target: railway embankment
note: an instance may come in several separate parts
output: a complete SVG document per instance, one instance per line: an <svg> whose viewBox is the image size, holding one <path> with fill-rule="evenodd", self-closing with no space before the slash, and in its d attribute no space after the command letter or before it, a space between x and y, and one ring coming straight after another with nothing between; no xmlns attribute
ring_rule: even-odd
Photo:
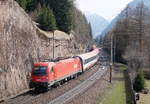
<svg viewBox="0 0 150 104"><path fill-rule="evenodd" d="M106 69L101 69L100 67L99 71L100 69L102 74L103 73L101 77L102 78L97 78L97 81L85 91L81 93L77 96L75 97L71 100L66 103L67 104L96 104L97 102L97 97L99 96L103 96L104 91L106 91L105 88L106 90L108 86L110 86L109 78L110 74L110 72L109 67L106 67ZM99 76L101 75L100 73Z"/></svg>
<svg viewBox="0 0 150 104"><path fill-rule="evenodd" d="M102 95L97 98L97 103L95 104L111 104L109 103L116 104L134 104L134 93L132 88L131 81L129 78L127 70L127 67L125 65L119 64L115 64L114 67L114 72L113 77L112 84L109 84L109 85L105 90L103 94L104 95Z"/></svg>

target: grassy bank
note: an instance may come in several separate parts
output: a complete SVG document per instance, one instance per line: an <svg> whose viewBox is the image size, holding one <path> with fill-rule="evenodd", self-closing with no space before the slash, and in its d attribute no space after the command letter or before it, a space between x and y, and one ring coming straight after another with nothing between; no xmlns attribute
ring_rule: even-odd
<svg viewBox="0 0 150 104"><path fill-rule="evenodd" d="M115 73L113 78L113 82L111 86L106 90L104 96L100 96L98 99L98 103L96 104L126 104L126 98L125 83L123 71L127 68L126 67L125 65L118 64L116 68L117 68L118 72Z"/></svg>

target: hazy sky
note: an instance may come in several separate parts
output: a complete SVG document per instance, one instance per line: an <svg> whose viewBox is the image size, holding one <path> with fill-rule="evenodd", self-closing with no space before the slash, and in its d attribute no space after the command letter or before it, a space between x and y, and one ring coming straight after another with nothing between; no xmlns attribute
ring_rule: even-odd
<svg viewBox="0 0 150 104"><path fill-rule="evenodd" d="M128 3L132 1L133 0L75 0L77 1L76 3L77 7L78 7L84 12L96 13L97 14L101 16L110 21L119 13L120 13L120 11L124 9Z"/></svg>

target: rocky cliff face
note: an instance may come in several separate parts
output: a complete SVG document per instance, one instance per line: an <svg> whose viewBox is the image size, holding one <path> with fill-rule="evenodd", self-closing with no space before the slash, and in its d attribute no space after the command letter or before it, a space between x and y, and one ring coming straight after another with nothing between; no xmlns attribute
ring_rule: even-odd
<svg viewBox="0 0 150 104"><path fill-rule="evenodd" d="M38 43L39 45L38 38L36 32L36 30L32 24L32 22L31 20L25 13L22 9L20 9L16 2L15 2L11 0L2 0L4 1L0 1L0 67L2 70L0 74L0 98L2 98L4 96L9 96L14 94L28 87L27 82L26 76L27 70L31 69L32 63L35 59L37 62L38 58L37 55Z"/></svg>
<svg viewBox="0 0 150 104"><path fill-rule="evenodd" d="M14 95L28 88L28 86L27 73L31 71L33 62L39 61L45 59L52 58L52 50L53 52L52 44L53 40L51 37L47 37L44 33L39 32L39 31L33 23L29 16L24 12L24 11L15 1L11 0L0 0L0 99L13 95ZM73 38L63 39L57 39L56 37L55 42L55 57L60 56L67 56L75 54L79 52L79 51L75 49L79 47L78 46Z"/></svg>

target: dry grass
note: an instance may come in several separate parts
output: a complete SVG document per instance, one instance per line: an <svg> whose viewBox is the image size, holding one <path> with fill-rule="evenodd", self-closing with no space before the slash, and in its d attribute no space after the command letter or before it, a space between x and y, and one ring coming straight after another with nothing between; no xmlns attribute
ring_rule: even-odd
<svg viewBox="0 0 150 104"><path fill-rule="evenodd" d="M106 92L102 99L98 104L126 104L126 97L125 88L125 84L124 80L123 73L118 73L115 78L113 84L109 90L108 88L108 92Z"/></svg>

